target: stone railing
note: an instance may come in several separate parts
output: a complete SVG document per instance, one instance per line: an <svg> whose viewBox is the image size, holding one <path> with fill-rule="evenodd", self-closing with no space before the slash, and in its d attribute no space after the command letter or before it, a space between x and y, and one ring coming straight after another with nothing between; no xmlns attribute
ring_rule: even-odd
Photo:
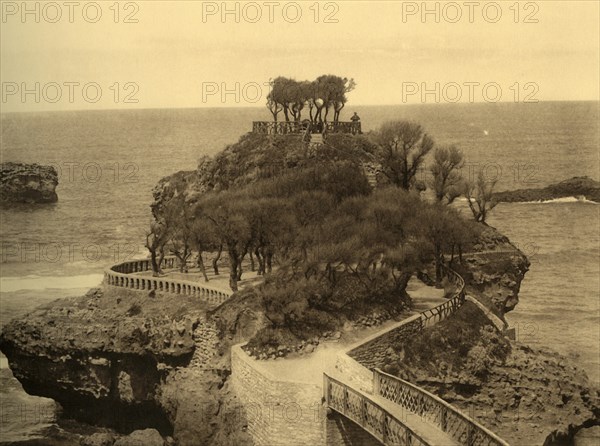
<svg viewBox="0 0 600 446"><path fill-rule="evenodd" d="M390 346L400 344L417 334L425 328L433 325L447 318L462 306L465 300L464 283L462 277L449 268L444 268L447 280L455 287L451 298L436 306L403 320L397 324L362 341L354 347L347 351L347 355L371 369L382 366L386 351Z"/></svg>
<svg viewBox="0 0 600 446"><path fill-rule="evenodd" d="M461 307L465 301L464 281L461 276L448 267L443 267L446 277L455 288L451 298L439 305L411 317L352 346L338 357L336 363L337 372L348 378L352 385L342 384L346 388L353 387L353 395L362 392L380 396L394 403L405 410L416 415L445 433L459 444L467 446L508 446L508 443L440 398L413 384L380 371L388 348L393 345L397 346L424 329L445 319ZM350 418L374 435L384 444L395 444L384 437L385 430L371 431L370 421L362 415L357 417L356 413L347 414L349 410L343 404L338 406L330 405L331 408ZM414 443L407 443L404 439L397 444L426 444L421 439L411 437L412 433L407 433L408 428L405 424L403 429L394 425L394 432L399 432L411 438ZM328 384L324 389L325 398L329 401L334 397L331 392L338 389ZM402 422L388 413L384 418L388 419L395 418L393 423ZM331 382L331 378L325 375L325 383Z"/></svg>
<svg viewBox="0 0 600 446"><path fill-rule="evenodd" d="M441 304L430 309L424 311L420 313L420 317L422 324L422 328L433 325L445 319L461 307L465 300L465 291L464 293L465 284L463 278L453 270L443 265L442 266L442 270L444 271L446 279L454 288L452 298Z"/></svg>
<svg viewBox="0 0 600 446"><path fill-rule="evenodd" d="M304 126L302 122L290 121L290 122L286 121L253 121L253 133L270 134L299 134L306 130L305 124Z"/></svg>
<svg viewBox="0 0 600 446"><path fill-rule="evenodd" d="M440 398L415 385L396 377L375 369L373 373L374 377L374 394L379 395L393 402L420 417L425 421L436 426L462 445L475 446L509 446L506 442L487 429Z"/></svg>
<svg viewBox="0 0 600 446"><path fill-rule="evenodd" d="M308 130L312 133L323 133L323 131L330 133L338 133L361 134L361 122L328 122L321 124L312 124L306 121L296 122L298 121L253 121L253 133L270 134L300 134Z"/></svg>
<svg viewBox="0 0 600 446"><path fill-rule="evenodd" d="M324 392L327 406L355 422L372 435L384 445L402 445L427 446L428 444L421 436L409 428L407 424L391 411L374 402L368 395L345 384L324 373Z"/></svg>
<svg viewBox="0 0 600 446"><path fill-rule="evenodd" d="M167 293L195 296L199 297L210 304L219 305L226 301L233 293L202 283L177 279L171 279L164 277L159 277L136 275L132 273L142 272L151 270L151 261L147 259L124 262L113 266L105 271L105 281L106 285L121 287L138 290L154 290ZM173 268L177 262L174 256L164 257L162 266L166 268Z"/></svg>
<svg viewBox="0 0 600 446"><path fill-rule="evenodd" d="M348 122L344 122L338 121L340 122L327 122L325 129L327 133L348 133L353 135L362 133L361 128L361 121L352 122L352 121Z"/></svg>

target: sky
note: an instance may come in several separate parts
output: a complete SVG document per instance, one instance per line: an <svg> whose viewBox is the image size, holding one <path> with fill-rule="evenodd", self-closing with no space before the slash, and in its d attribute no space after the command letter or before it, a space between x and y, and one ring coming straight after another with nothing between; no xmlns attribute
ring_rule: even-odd
<svg viewBox="0 0 600 446"><path fill-rule="evenodd" d="M121 2L107 1L70 3L62 1L52 2L2 2L0 42L1 112L97 109L264 106L269 79L281 75L307 81L326 73L355 79L358 87L348 95L353 105L385 105L411 103L484 102L514 102L599 99L599 29L599 1L476 2L428 2L372 1L302 2L269 1L249 2L150 1Z"/></svg>

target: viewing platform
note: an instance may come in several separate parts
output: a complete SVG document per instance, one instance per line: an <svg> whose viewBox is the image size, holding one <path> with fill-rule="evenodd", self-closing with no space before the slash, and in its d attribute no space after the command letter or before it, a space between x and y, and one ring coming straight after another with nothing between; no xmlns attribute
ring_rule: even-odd
<svg viewBox="0 0 600 446"><path fill-rule="evenodd" d="M254 121L252 132L262 134L296 134L309 133L313 134L332 133L342 133L355 135L362 133L360 121L342 121L334 122L312 123L308 120L302 121Z"/></svg>

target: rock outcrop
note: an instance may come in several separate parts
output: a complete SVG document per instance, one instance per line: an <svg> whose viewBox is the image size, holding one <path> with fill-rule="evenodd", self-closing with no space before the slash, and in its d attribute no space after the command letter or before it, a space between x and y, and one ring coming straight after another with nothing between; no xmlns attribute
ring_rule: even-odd
<svg viewBox="0 0 600 446"><path fill-rule="evenodd" d="M512 444L551 445L571 445L576 434L587 427L600 425L600 396L590 383L584 371L571 364L568 359L548 349L532 348L519 342L510 342L496 334L494 328L487 324L485 334L471 344L463 339L457 343L457 337L454 333L465 332L450 318L445 322L448 328L438 332L450 346L459 344L459 349L464 349L465 364L454 368L450 358L444 361L436 351L431 351L431 366L415 367L413 363L404 364L412 376L407 378L441 397L484 425ZM499 355L499 350L509 349ZM474 319L470 316L469 323Z"/></svg>
<svg viewBox="0 0 600 446"><path fill-rule="evenodd" d="M235 400L224 384L228 375L228 347L222 347L217 326L207 315L207 306L197 299L180 295L176 300L158 293L152 297L146 293L120 289L94 289L82 297L62 299L40 307L28 315L5 326L0 339L0 348L7 357L12 371L27 393L51 398L61 404L64 418L71 418L91 424L111 427L122 434L155 427L163 436L175 436L179 445L220 444L213 438L220 430L220 424L200 421L212 419L225 400ZM243 432L238 423L238 435Z"/></svg>
<svg viewBox="0 0 600 446"><path fill-rule="evenodd" d="M58 184L58 175L54 167L35 164L27 164L7 162L0 165L0 203L52 203L57 201L58 197L55 191Z"/></svg>
<svg viewBox="0 0 600 446"><path fill-rule="evenodd" d="M594 180L584 176L585 177L574 177L552 185L542 188L522 189L500 192L494 194L494 199L499 202L523 202L546 201L556 199L572 197L580 199L581 198L598 203L600 203L600 182Z"/></svg>
<svg viewBox="0 0 600 446"><path fill-rule="evenodd" d="M502 318L504 314L514 309L518 303L521 283L529 269L530 263L526 256L516 247L512 244L508 238L500 233L493 227L485 225L481 234L479 241L470 252L463 254L463 263L454 262L452 266L465 280L467 293L475 296L496 314Z"/></svg>

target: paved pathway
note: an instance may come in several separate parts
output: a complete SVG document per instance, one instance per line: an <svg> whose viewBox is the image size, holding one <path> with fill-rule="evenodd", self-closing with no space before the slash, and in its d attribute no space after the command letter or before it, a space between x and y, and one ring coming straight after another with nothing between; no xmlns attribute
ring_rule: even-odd
<svg viewBox="0 0 600 446"><path fill-rule="evenodd" d="M341 338L336 341L326 341L319 344L313 353L301 355L294 354L284 358L257 361L261 368L265 368L275 375L285 380L312 383L321 385L323 380L323 372L331 372L334 368L337 355L355 343L398 322L397 320L391 320L373 327L358 329L343 333ZM413 278L409 283L407 289L415 304L412 312L404 315L403 318L407 317L439 304L447 300L443 297L444 291L424 285L420 280Z"/></svg>

